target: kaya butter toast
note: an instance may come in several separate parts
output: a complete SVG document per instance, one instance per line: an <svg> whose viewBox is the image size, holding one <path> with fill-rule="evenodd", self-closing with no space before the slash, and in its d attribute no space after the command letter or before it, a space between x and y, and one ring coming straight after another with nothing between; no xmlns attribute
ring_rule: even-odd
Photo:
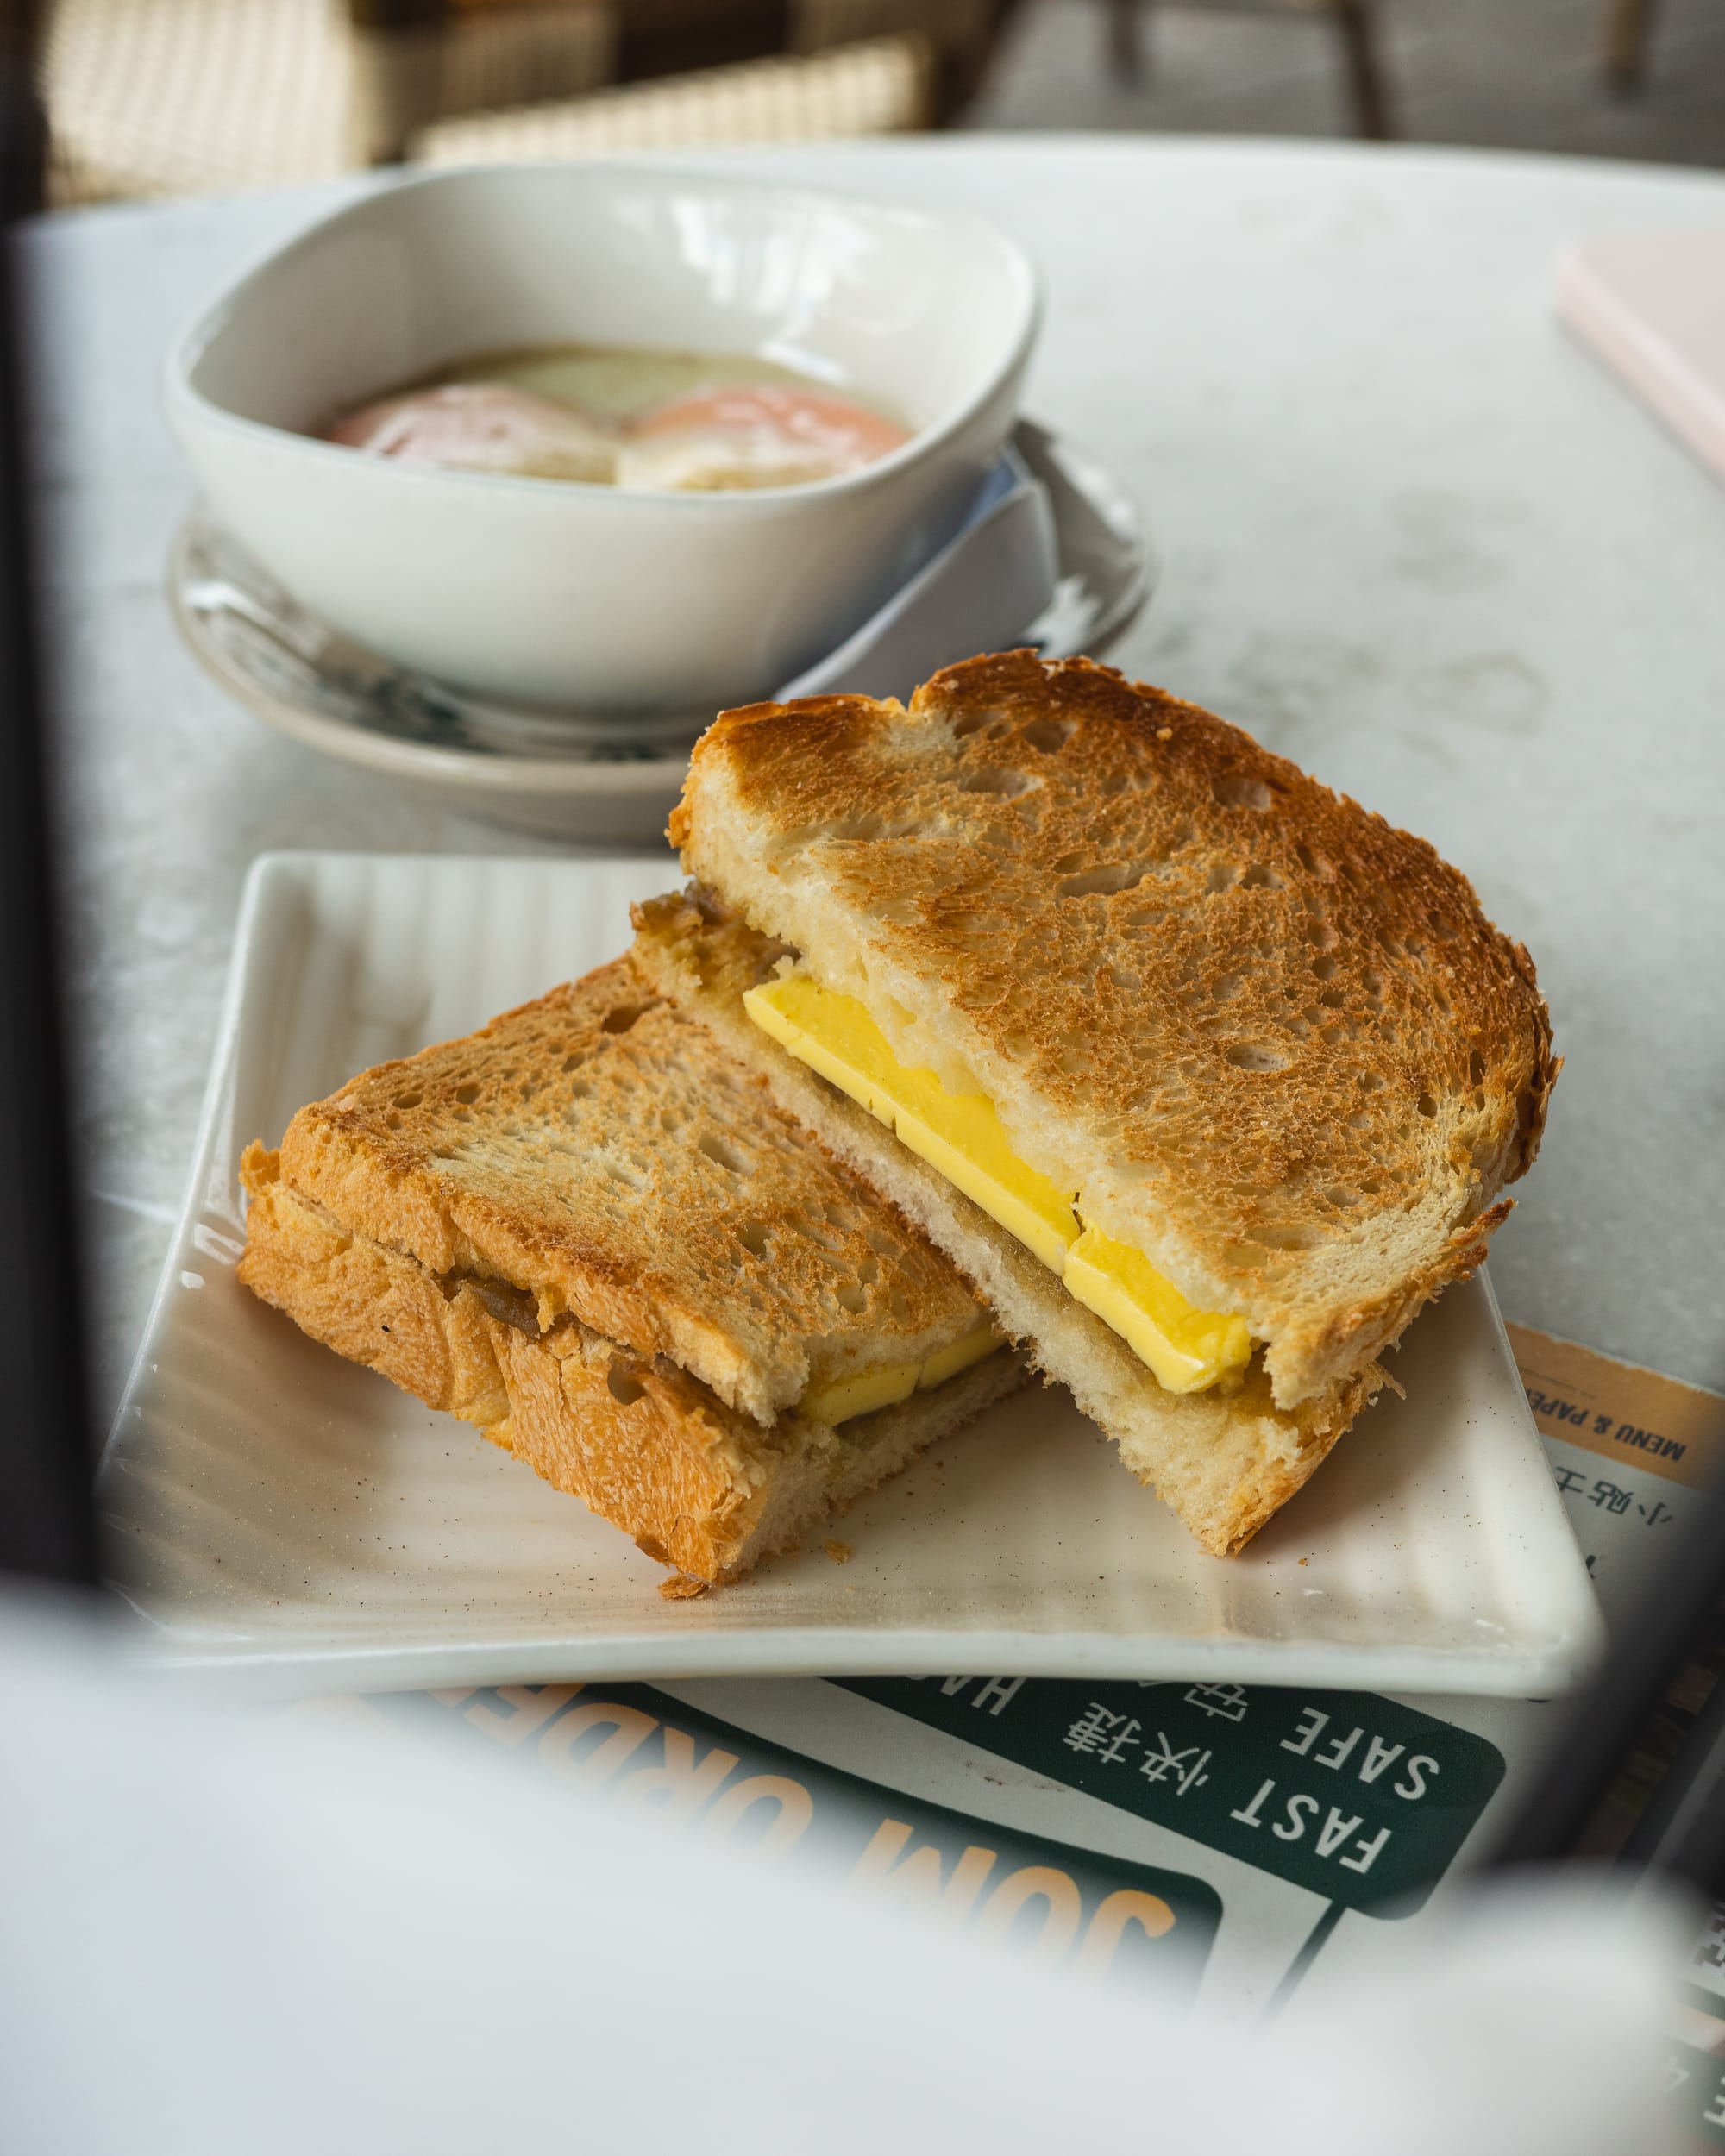
<svg viewBox="0 0 1725 2156"><path fill-rule="evenodd" d="M366 1072L294 1117L278 1151L251 1146L242 1169L251 1200L240 1279L318 1340L468 1422L693 1582L729 1582L768 1553L797 1545L841 1507L1026 1378L952 1264L845 1166L826 1156L707 1033L657 996L624 959L457 1040Z"/></svg>
<svg viewBox="0 0 1725 2156"><path fill-rule="evenodd" d="M963 1269L1047 1374L1061 1379L1212 1551L1236 1551L1301 1483L1384 1379L1377 1361L1426 1300L1477 1265L1508 1206L1497 1194L1533 1163L1558 1065L1529 957L1488 923L1467 881L1434 853L1204 711L1083 660L1049 664L1017 652L947 668L903 705L838 696L724 713L699 743L671 832L699 891L641 914L640 963L768 1076L776 1096L910 1214Z"/></svg>

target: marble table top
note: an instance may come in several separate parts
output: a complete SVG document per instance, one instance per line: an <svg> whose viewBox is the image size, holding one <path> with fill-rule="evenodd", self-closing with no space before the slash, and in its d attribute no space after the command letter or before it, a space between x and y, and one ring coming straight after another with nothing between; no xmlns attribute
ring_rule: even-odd
<svg viewBox="0 0 1725 2156"><path fill-rule="evenodd" d="M1542 1160L1495 1245L1492 1271L1508 1315L1697 1382L1725 1383L1725 492L1554 324L1547 300L1552 262L1565 242L1608 231L1725 221L1725 179L1597 162L1245 141L966 136L743 156L762 174L989 214L1028 248L1046 275L1049 310L1026 407L1106 455L1145 508L1164 556L1162 587L1114 661L1222 713L1437 847L1471 874L1491 915L1533 950L1565 1057ZM80 1171L91 1194L100 1408L110 1410L135 1347L189 1158L243 874L255 853L280 846L527 853L550 847L426 807L288 743L223 698L178 642L162 593L166 549L192 492L158 407L163 356L216 285L341 198L340 190L60 215L27 239L40 409L37 446L84 1075Z"/></svg>

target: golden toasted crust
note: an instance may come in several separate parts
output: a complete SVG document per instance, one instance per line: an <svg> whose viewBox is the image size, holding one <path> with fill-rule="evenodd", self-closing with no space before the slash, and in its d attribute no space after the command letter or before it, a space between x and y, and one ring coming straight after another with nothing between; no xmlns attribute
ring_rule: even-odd
<svg viewBox="0 0 1725 2156"><path fill-rule="evenodd" d="M1067 1293L1053 1273L944 1177L905 1148L871 1114L778 1048L747 1018L743 992L771 973L783 950L699 894L657 899L635 908L637 966L660 989L709 1026L726 1050L759 1068L781 1105L916 1221L966 1274L1040 1369L1070 1388L1078 1404L1117 1444L1123 1463L1165 1501L1208 1551L1233 1556L1302 1484L1386 1380L1377 1364L1333 1382L1292 1410L1276 1406L1259 1357L1239 1389L1176 1396L1164 1390L1116 1333Z"/></svg>
<svg viewBox="0 0 1725 2156"><path fill-rule="evenodd" d="M295 1116L281 1144L281 1177L357 1236L407 1254L436 1276L474 1274L524 1292L543 1329L567 1315L644 1357L667 1355L729 1405L765 1425L800 1397L811 1380L929 1352L972 1328L978 1308L951 1268L850 1170L824 1156L768 1099L764 1088L618 962L496 1020L472 1036L373 1069Z"/></svg>
<svg viewBox="0 0 1725 2156"><path fill-rule="evenodd" d="M1503 1210L1492 1201L1534 1158L1558 1064L1530 959L1487 921L1468 882L1427 845L1331 792L1214 715L1083 660L1047 664L1022 651L949 667L919 691L909 707L840 696L724 713L699 743L671 831L688 868L754 924L801 952L819 980L867 1000L900 1055L993 1097L1019 1152L1079 1195L1086 1218L1140 1249L1200 1307L1239 1313L1262 1341L1277 1403L1291 1407L1367 1367L1426 1300L1477 1264Z"/></svg>
<svg viewBox="0 0 1725 2156"><path fill-rule="evenodd" d="M487 1306L488 1283L441 1282L410 1256L353 1232L280 1179L280 1156L254 1144L242 1169L251 1199L240 1279L315 1338L387 1376L433 1407L462 1416L550 1482L632 1536L646 1555L703 1583L729 1582L769 1553L795 1546L847 1503L1026 1379L1015 1357L999 1353L938 1390L834 1430L786 1416L770 1432L752 1422L663 1357L644 1361L568 1316L539 1338Z"/></svg>

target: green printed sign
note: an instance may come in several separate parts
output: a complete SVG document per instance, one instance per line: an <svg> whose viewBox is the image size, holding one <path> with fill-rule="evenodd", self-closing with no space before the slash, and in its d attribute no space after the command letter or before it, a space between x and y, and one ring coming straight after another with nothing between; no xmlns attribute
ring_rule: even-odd
<svg viewBox="0 0 1725 2156"><path fill-rule="evenodd" d="M1121 1977L1151 1977L1187 1996L1195 1991L1220 1921L1221 1899L1207 1882L1166 1869L1127 1862L977 1821L800 1757L641 1685L593 1687L563 1684L379 1696L372 1704L397 1719L442 1709L479 1734L530 1755L555 1777L770 1858L810 1862L875 1898L921 1908L1007 1950Z"/></svg>
<svg viewBox="0 0 1725 2156"><path fill-rule="evenodd" d="M1403 1705L1372 1695L1222 1684L1122 1683L952 1677L836 1680L846 1689L1274 1874L1345 1908L1382 1918L1408 1916L1425 1902L1505 1771L1502 1754L1484 1739Z"/></svg>

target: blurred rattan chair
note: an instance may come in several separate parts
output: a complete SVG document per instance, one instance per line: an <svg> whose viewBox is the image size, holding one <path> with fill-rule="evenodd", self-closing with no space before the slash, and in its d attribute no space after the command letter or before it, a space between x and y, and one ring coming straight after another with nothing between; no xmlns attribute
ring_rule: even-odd
<svg viewBox="0 0 1725 2156"><path fill-rule="evenodd" d="M183 195L294 184L419 154L452 162L474 141L499 144L488 155L579 154L581 143L624 149L900 131L938 123L980 77L1004 0L54 0L47 13L41 68L52 141L50 197L57 203Z"/></svg>
<svg viewBox="0 0 1725 2156"><path fill-rule="evenodd" d="M1366 139L1389 139L1395 132L1379 44L1374 0L1210 0L1211 5L1239 6L1258 13L1272 7L1327 18L1336 34L1357 134ZM1111 66L1124 81L1141 81L1149 72L1145 35L1154 0L1107 0ZM1612 0L1615 5L1647 7L1652 0Z"/></svg>
<svg viewBox="0 0 1725 2156"><path fill-rule="evenodd" d="M411 144L414 161L442 166L519 159L559 159L675 147L699 147L874 135L913 130L927 124L933 74L932 55L925 40L890 36L861 42L806 59L776 57L605 91L580 99L442 121L422 131Z"/></svg>
<svg viewBox="0 0 1725 2156"><path fill-rule="evenodd" d="M418 135L464 115L567 101L602 88L682 76L693 81L708 70L773 59L805 59L890 36L913 40L922 54L921 125L938 123L974 88L988 54L1002 0L349 0L354 25L357 123L369 161L404 155ZM795 96L793 68L770 75L780 103ZM864 66L858 79L877 80L879 60Z"/></svg>

